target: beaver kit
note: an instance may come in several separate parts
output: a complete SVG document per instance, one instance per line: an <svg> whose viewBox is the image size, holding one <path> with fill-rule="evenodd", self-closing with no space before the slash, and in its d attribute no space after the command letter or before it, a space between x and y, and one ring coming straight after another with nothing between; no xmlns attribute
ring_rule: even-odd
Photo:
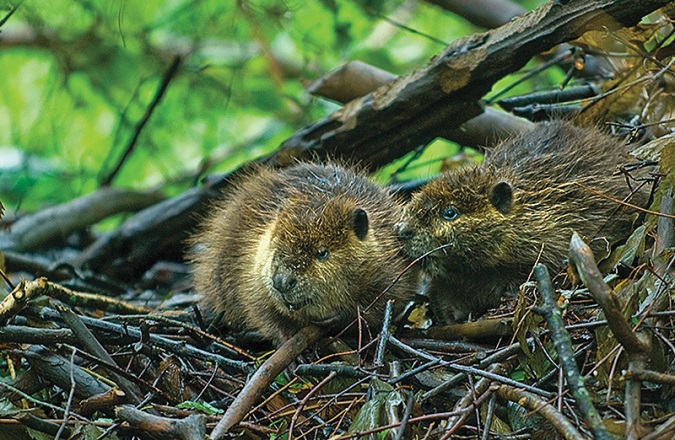
<svg viewBox="0 0 675 440"><path fill-rule="evenodd" d="M193 240L194 281L196 289L203 294L205 306L223 315L225 323L231 328L256 330L265 338L281 344L303 326L312 323L322 326L339 326L356 317L358 308L363 312L407 265L394 229L401 210L399 203L385 190L351 170L335 165L301 163L283 170L261 168L235 185L227 197L214 206ZM370 325L380 326L385 300L397 297L399 306L414 295L416 275L409 271L363 315Z"/></svg>
<svg viewBox="0 0 675 440"><path fill-rule="evenodd" d="M594 128L577 127L568 122L557 121L538 125L531 131L506 141L487 153L483 163L445 173L422 188L406 206L397 230L410 256L416 258L439 247L444 247L426 256L422 263L427 281L426 292L440 320L446 322L465 320L471 313L475 316L498 304L501 295L525 281L535 262L540 261L552 269L559 269L566 257L572 229L584 237L596 251L628 236L634 219L630 210L598 193L617 199L629 198L632 192L624 175L616 175L617 165L626 162L627 147L620 141ZM646 190L632 196L631 203L639 205L646 199Z"/></svg>

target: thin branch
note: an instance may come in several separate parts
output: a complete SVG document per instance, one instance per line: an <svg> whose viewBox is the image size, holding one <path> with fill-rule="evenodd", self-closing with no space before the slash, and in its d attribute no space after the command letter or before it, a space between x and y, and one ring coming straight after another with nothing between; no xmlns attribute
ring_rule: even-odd
<svg viewBox="0 0 675 440"><path fill-rule="evenodd" d="M109 186L122 168L126 161L133 151L141 133L159 103L167 91L169 83L174 77L177 72L182 60L180 56L176 56L171 64L165 73L152 101L146 110L143 116L136 126L135 130L118 163L114 169L100 182L100 186Z"/></svg>
<svg viewBox="0 0 675 440"><path fill-rule="evenodd" d="M610 434L605 430L602 419L594 406L589 392L585 387L574 357L571 338L564 328L564 324L553 286L546 266L540 263L535 268L535 275L544 305L537 310L543 315L547 322L551 333L551 338L558 354L559 362L563 369L567 383L574 397L577 406L591 427L596 439L611 440Z"/></svg>

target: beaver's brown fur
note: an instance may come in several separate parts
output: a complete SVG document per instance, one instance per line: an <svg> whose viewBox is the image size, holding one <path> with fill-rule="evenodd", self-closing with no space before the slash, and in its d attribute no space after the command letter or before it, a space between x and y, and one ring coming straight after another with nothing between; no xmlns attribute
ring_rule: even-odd
<svg viewBox="0 0 675 440"><path fill-rule="evenodd" d="M264 168L243 179L223 201L216 205L193 240L194 281L196 289L204 295L204 305L223 314L225 323L232 328L257 330L265 338L281 343L306 324L333 325L343 323L355 317L357 308L365 309L407 265L393 228L400 215L400 204L385 190L351 170L335 165L301 163L280 171ZM411 270L364 315L371 325L379 325L384 303L388 298L410 299L415 291L416 276Z"/></svg>
<svg viewBox="0 0 675 440"><path fill-rule="evenodd" d="M533 130L503 143L487 153L483 163L449 172L430 182L412 197L397 228L410 256L417 257L441 245L449 246L426 257L424 263L428 284L427 293L441 321L449 322L466 319L469 314L476 315L497 304L502 294L524 282L541 252L541 261L552 269L560 267L566 255L572 230L576 231L599 249L625 237L630 232L632 216L618 204L591 192L588 188L621 200L631 193L623 176L613 175L618 165L625 162L626 147L621 141L593 128L574 127L570 122L558 122L540 124ZM645 200L645 190L634 196L632 202L639 204Z"/></svg>

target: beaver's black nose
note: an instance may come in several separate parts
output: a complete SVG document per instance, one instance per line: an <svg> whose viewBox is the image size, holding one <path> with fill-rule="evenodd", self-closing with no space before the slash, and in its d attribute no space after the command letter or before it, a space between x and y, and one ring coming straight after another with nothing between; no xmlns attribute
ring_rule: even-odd
<svg viewBox="0 0 675 440"><path fill-rule="evenodd" d="M410 240L414 237L415 233L414 229L410 227L406 222L400 222L395 225L395 232L399 238L406 240Z"/></svg>
<svg viewBox="0 0 675 440"><path fill-rule="evenodd" d="M273 276L272 281L273 287L281 293L287 293L291 291L295 287L297 283L297 278L291 273L278 272Z"/></svg>

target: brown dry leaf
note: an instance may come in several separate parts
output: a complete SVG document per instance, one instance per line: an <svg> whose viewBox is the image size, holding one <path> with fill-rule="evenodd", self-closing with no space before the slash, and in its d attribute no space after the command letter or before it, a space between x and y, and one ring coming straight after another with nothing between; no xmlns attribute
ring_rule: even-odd
<svg viewBox="0 0 675 440"><path fill-rule="evenodd" d="M617 53L624 52L636 55L636 48L648 51L655 49L658 42L664 42L668 37L673 27L668 18L661 12L657 11L650 15L650 20L647 22L643 22L635 26L612 31L611 32L599 30L586 32L571 44L582 48L587 52L602 52Z"/></svg>
<svg viewBox="0 0 675 440"><path fill-rule="evenodd" d="M628 87L623 86L644 77L647 73L641 68L630 71L618 76L617 79L605 82L602 86L602 92L614 91L584 110L584 120L592 121L615 120L620 120L627 115L636 115L641 114L647 102L647 97L645 93L645 87L654 81L641 82Z"/></svg>
<svg viewBox="0 0 675 440"><path fill-rule="evenodd" d="M521 349L528 358L532 358L532 353L527 342L527 338L530 334L530 330L537 329L539 325L543 320L542 316L532 312L531 308L527 301L527 296L525 293L525 285L519 289L519 293L515 308L513 322L513 328L514 334L513 339L517 341L520 345Z"/></svg>
<svg viewBox="0 0 675 440"><path fill-rule="evenodd" d="M409 315L407 319L407 324L410 328L415 329L426 329L430 327L431 323L427 313L428 309L427 305L423 304L414 308Z"/></svg>

